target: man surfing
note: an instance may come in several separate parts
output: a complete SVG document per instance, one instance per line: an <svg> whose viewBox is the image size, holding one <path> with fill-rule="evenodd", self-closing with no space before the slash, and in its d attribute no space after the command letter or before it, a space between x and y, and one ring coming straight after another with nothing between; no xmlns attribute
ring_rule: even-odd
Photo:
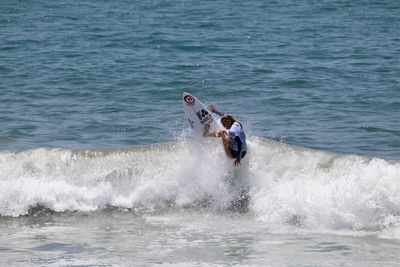
<svg viewBox="0 0 400 267"><path fill-rule="evenodd" d="M221 137L226 155L230 158L235 159L234 163L235 167L241 164L241 159L246 155L247 147L246 140L246 136L243 130L242 124L230 115L226 115L218 111L215 106L211 105L210 109L213 113L217 114L222 117L220 120L222 125L227 129L227 131L209 132L209 125L205 127L204 134L202 134L206 137Z"/></svg>

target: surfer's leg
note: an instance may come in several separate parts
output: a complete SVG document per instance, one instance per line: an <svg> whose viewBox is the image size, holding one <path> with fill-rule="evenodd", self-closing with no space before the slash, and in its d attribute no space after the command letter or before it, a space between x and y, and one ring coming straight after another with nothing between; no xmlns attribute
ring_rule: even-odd
<svg viewBox="0 0 400 267"><path fill-rule="evenodd" d="M224 150L226 154L229 158L233 158L232 157L229 146L229 142L228 135L226 131L221 131L217 134L219 135L223 138L220 139L222 139L222 143L223 143Z"/></svg>

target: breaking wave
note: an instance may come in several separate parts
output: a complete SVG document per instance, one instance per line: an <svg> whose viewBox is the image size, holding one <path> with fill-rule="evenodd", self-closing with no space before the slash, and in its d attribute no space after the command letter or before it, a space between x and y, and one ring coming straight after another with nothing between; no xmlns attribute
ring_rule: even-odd
<svg viewBox="0 0 400 267"><path fill-rule="evenodd" d="M249 152L240 168L234 167L232 161L227 159L218 140L210 139L203 143L184 141L123 149L85 150L50 149L42 148L18 152L0 151L0 215L16 217L29 214L34 208L41 207L55 212L74 211L93 211L111 207L136 211L149 211L168 208L199 208L217 212L236 210L246 213L270 227L293 226L308 229L365 231L400 230L400 162L349 155L342 155L296 147L257 137L250 137L248 142Z"/></svg>

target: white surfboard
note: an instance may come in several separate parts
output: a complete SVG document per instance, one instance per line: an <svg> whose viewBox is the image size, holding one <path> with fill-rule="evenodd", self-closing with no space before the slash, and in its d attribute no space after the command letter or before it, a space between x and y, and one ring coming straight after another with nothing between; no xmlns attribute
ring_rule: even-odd
<svg viewBox="0 0 400 267"><path fill-rule="evenodd" d="M212 114L212 112L201 102L197 98L190 94L184 91L183 96L183 107L186 118L194 132L198 135L202 135L206 125L210 125L210 131L216 131L220 128L219 124Z"/></svg>

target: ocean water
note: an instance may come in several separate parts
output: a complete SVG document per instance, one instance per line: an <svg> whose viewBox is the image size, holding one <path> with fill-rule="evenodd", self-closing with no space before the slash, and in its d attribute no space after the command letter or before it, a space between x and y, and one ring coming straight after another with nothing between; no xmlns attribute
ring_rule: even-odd
<svg viewBox="0 0 400 267"><path fill-rule="evenodd" d="M2 0L0 4L0 173L0 266L400 266L400 16L400 2L392 0L312 1L135 1L121 0L43 1L20 1ZM237 169L224 153L219 139L194 140L183 114L181 95L184 91L190 92L207 104L215 104L219 109L240 119L248 136L248 155Z"/></svg>

